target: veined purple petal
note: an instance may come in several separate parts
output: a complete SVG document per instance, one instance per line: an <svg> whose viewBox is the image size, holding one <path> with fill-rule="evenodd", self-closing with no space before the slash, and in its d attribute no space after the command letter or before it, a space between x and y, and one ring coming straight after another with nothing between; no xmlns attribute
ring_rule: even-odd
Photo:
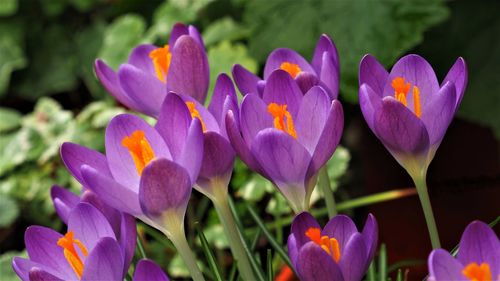
<svg viewBox="0 0 500 281"><path fill-rule="evenodd" d="M142 210L145 214L153 216L159 216L165 211L175 209L184 212L191 194L192 184L187 170L176 163L166 159L162 158L152 161L144 170L141 179L141 183L139 192L139 196Z"/></svg>
<svg viewBox="0 0 500 281"><path fill-rule="evenodd" d="M457 109L463 97L468 81L468 75L467 66L464 59L460 56L455 63L451 68L446 76L443 80L441 86L445 85L448 82L453 82L456 88L456 99L455 108Z"/></svg>
<svg viewBox="0 0 500 281"><path fill-rule="evenodd" d="M243 99L241 106L240 118L240 122L241 130L243 138L248 146L250 146L256 135L262 130L266 128L273 128L273 119L272 115L268 111L267 106L257 95L253 94L247 94Z"/></svg>
<svg viewBox="0 0 500 281"><path fill-rule="evenodd" d="M212 132L208 132L203 135L204 140L203 159L200 174L200 178L205 179L211 179L215 177L219 177L222 178L230 176L234 163L235 153L228 140L216 133Z"/></svg>
<svg viewBox="0 0 500 281"><path fill-rule="evenodd" d="M366 268L368 268L369 264L373 258L375 254L377 248L378 242L378 226L377 222L375 218L372 214L369 214L364 226L362 233L366 245L367 251L367 261Z"/></svg>
<svg viewBox="0 0 500 281"><path fill-rule="evenodd" d="M295 122L295 126L297 133L298 140L309 152L312 156L314 152L327 120L329 114L330 104L330 100L326 92L320 86L315 86L308 91L305 95L300 106Z"/></svg>
<svg viewBox="0 0 500 281"><path fill-rule="evenodd" d="M212 114L219 124L221 124L225 118L225 114L224 109L224 104L228 96L230 97L234 104L231 110L237 110L237 98L235 89L230 77L223 73L218 76L216 81L214 90L208 110Z"/></svg>
<svg viewBox="0 0 500 281"><path fill-rule="evenodd" d="M420 153L426 150L429 146L429 137L425 126L421 120L406 107L403 104L391 97L385 97L382 102L382 106L375 114L374 122L376 134L386 146L393 151L407 153Z"/></svg>
<svg viewBox="0 0 500 281"><path fill-rule="evenodd" d="M112 228L115 234L119 234L120 232L121 221L122 213L108 205L103 202L99 196L95 193L88 189L83 192L81 196L81 202L89 203L90 204L103 214L106 219Z"/></svg>
<svg viewBox="0 0 500 281"><path fill-rule="evenodd" d="M48 272L43 269L35 267L29 271L29 280L32 281L65 281Z"/></svg>
<svg viewBox="0 0 500 281"><path fill-rule="evenodd" d="M112 119L106 129L105 144L108 164L114 179L121 184L135 190L138 188L140 176L129 150L122 144L124 138L129 137L136 131L143 131L146 139L150 145L156 158L164 157L171 160L171 154L163 139L158 132L142 119L134 115L128 114L120 114Z"/></svg>
<svg viewBox="0 0 500 281"><path fill-rule="evenodd" d="M204 104L206 97L209 84L209 69L208 62L205 51L196 40L191 37L186 35L182 35L177 39L173 47L170 67L167 76L167 91L170 92L170 91L181 94L191 96L202 104Z"/></svg>
<svg viewBox="0 0 500 281"><path fill-rule="evenodd" d="M329 95L332 100L337 99L339 91L340 76L338 63L337 65L332 57L330 53L323 53L323 61L321 71L319 75L322 86L326 86L328 90Z"/></svg>
<svg viewBox="0 0 500 281"><path fill-rule="evenodd" d="M263 95L263 100L267 105L271 103L276 103L279 105L287 105L287 110L291 113L292 117L296 117L303 95L300 89L297 84L288 73L282 70L274 70L267 80Z"/></svg>
<svg viewBox="0 0 500 281"><path fill-rule="evenodd" d="M239 64L235 64L232 69L232 74L236 85L243 96L250 93L259 94L259 90L257 88L257 84L261 79L257 76Z"/></svg>
<svg viewBox="0 0 500 281"><path fill-rule="evenodd" d="M484 262L490 265L491 272L494 278L500 274L500 242L494 231L486 224L480 221L474 221L467 226L463 233L460 241L457 259L465 266L473 262L480 264Z"/></svg>
<svg viewBox="0 0 500 281"><path fill-rule="evenodd" d="M135 219L133 216L124 213L122 214L121 227L119 241L120 247L124 254L124 269L123 276L127 272L134 255L135 247L136 249L137 233L137 229Z"/></svg>
<svg viewBox="0 0 500 281"><path fill-rule="evenodd" d="M319 84L319 80L317 76L315 74L308 72L300 72L295 78L295 80L297 84L301 90L301 92L305 94L306 93L313 87Z"/></svg>
<svg viewBox="0 0 500 281"><path fill-rule="evenodd" d="M199 103L197 100L190 96L186 95L179 95L184 102L190 102L194 103L195 107L195 109L199 114L201 118L201 120L205 126L206 131L213 131L219 133L220 129L219 125L217 121L207 108L205 108L203 104Z"/></svg>
<svg viewBox="0 0 500 281"><path fill-rule="evenodd" d="M189 31L188 26L185 25L185 24L178 22L173 26L170 35L169 42L169 47L172 48L173 48L178 38L184 35L189 35Z"/></svg>
<svg viewBox="0 0 500 281"><path fill-rule="evenodd" d="M239 115L239 111L238 102L237 100L230 96L226 96L223 107L222 111L223 113L221 117L220 126L220 133L224 138L228 139L227 131L225 121L226 123L226 119L225 117L229 111L234 112Z"/></svg>
<svg viewBox="0 0 500 281"><path fill-rule="evenodd" d="M378 111L382 104L382 98L367 84L362 84L359 90L359 102L362 113L368 125L373 132L376 133L375 128L374 120L375 116L375 112Z"/></svg>
<svg viewBox="0 0 500 281"><path fill-rule="evenodd" d="M285 48L278 48L271 53L268 57L265 65L264 72L264 79L268 79L275 70L280 69L282 63L289 62L287 63L297 64L301 70L301 71L306 72L316 73L312 66L306 61L303 57L293 50Z"/></svg>
<svg viewBox="0 0 500 281"><path fill-rule="evenodd" d="M367 53L362 59L360 63L359 72L359 84L361 87L364 83L369 86L380 99L383 95L385 86L388 80L389 73L385 69L374 57ZM392 90L392 95L394 92Z"/></svg>
<svg viewBox="0 0 500 281"><path fill-rule="evenodd" d="M96 170L89 166L85 165L82 168L82 176L88 184L88 187L102 199L102 201L116 209L129 214L136 215L142 214L142 212L139 203L138 192L122 185L111 178L103 175Z"/></svg>
<svg viewBox="0 0 500 281"><path fill-rule="evenodd" d="M66 142L61 145L60 154L63 161L69 172L83 185L85 185L80 169L82 165L87 165L92 167L100 171L103 175L107 176L111 176L111 173L108 167L106 156L96 151L80 145L68 142Z"/></svg>
<svg viewBox="0 0 500 281"><path fill-rule="evenodd" d="M353 222L348 216L342 215L337 215L328 222L325 226L322 232L322 235L326 235L330 237L334 238L339 242L340 252L342 253L345 251L347 243L354 234L359 232Z"/></svg>
<svg viewBox="0 0 500 281"><path fill-rule="evenodd" d="M329 54L337 73L339 73L339 58L337 49L334 43L327 34L322 34L319 39L316 46L313 57L312 61L312 65L318 74L322 72L322 65L324 65L324 55L325 53Z"/></svg>
<svg viewBox="0 0 500 281"><path fill-rule="evenodd" d="M95 71L97 77L106 90L116 99L122 104L129 108L136 110L140 107L125 93L121 87L119 82L117 73L107 65L101 60L97 59L94 66Z"/></svg>
<svg viewBox="0 0 500 281"><path fill-rule="evenodd" d="M367 256L368 256L365 242L362 235L357 232L350 237L345 246L343 250L341 250L341 256L338 264L342 272L345 281L357 281L361 280L365 273L368 267L367 262Z"/></svg>
<svg viewBox="0 0 500 281"><path fill-rule="evenodd" d="M300 248L298 247L295 235L291 234L288 236L287 243L288 255L290 259L291 263L294 268L297 268L297 261L298 255Z"/></svg>
<svg viewBox="0 0 500 281"><path fill-rule="evenodd" d="M159 266L152 261L145 259L141 259L137 264L134 274L133 281L169 281L168 277Z"/></svg>
<svg viewBox="0 0 500 281"><path fill-rule="evenodd" d="M301 248L305 244L311 241L306 235L306 232L311 228L317 228L321 230L321 227L313 216L308 212L303 212L297 215L296 215L292 223L291 228L291 233L295 238L296 243L298 248Z"/></svg>
<svg viewBox="0 0 500 281"><path fill-rule="evenodd" d="M122 64L118 71L118 77L123 91L132 99L134 103L138 105L137 111L156 118L159 114L161 106L166 94L166 85L162 82L154 75L129 64Z"/></svg>
<svg viewBox="0 0 500 281"><path fill-rule="evenodd" d="M312 242L309 243L303 246L300 250L297 261L297 270L302 281L314 281L318 280L331 281L344 281L340 268L330 255L320 247Z"/></svg>
<svg viewBox="0 0 500 281"><path fill-rule="evenodd" d="M60 186L54 185L51 189L51 197L56 211L58 215L65 224L67 224L68 217L71 210L79 203L80 199L79 197L68 190Z"/></svg>
<svg viewBox="0 0 500 281"><path fill-rule="evenodd" d="M197 41L200 45L203 50L205 50L205 45L202 37L198 30L197 30L195 26L191 25L189 25L188 28L189 35Z"/></svg>
<svg viewBox="0 0 500 281"><path fill-rule="evenodd" d="M84 281L107 280L123 280L123 266L124 268L122 253L117 241L109 237L104 237L99 240L94 248L93 248L84 262L84 269L81 280Z"/></svg>
<svg viewBox="0 0 500 281"><path fill-rule="evenodd" d="M41 269L42 269L51 274L54 276L61 277L59 272L55 271L52 269L39 263L31 261L31 260L18 257L14 257L12 261L12 267L15 273L18 275L21 280L26 281L30 281L30 275L29 277L30 270L34 268Z"/></svg>
<svg viewBox="0 0 500 281"><path fill-rule="evenodd" d="M193 119L189 128L187 136L185 140L185 144L181 153L178 163L184 168L185 168L189 175L191 184L195 183L200 171L202 164L204 153L204 136L200 122L197 118Z"/></svg>
<svg viewBox="0 0 500 281"><path fill-rule="evenodd" d="M133 49L128 59L128 63L147 73L151 74L152 76L156 76L156 73L154 65L149 55L154 50L158 48L154 45L148 44L142 44Z"/></svg>
<svg viewBox="0 0 500 281"><path fill-rule="evenodd" d="M467 278L462 274L463 266L454 258L446 251L442 249L435 249L430 255L428 259L428 265L429 273L430 277L433 277L435 281L462 280L467 280Z"/></svg>

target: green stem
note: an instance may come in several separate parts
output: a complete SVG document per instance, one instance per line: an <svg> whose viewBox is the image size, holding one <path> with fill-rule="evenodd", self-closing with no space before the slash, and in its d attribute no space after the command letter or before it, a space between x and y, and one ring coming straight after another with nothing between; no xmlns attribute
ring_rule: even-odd
<svg viewBox="0 0 500 281"><path fill-rule="evenodd" d="M319 174L318 186L323 194L327 209L329 218L333 217L337 214L336 205L334 198L333 192L332 192L329 178L326 165L324 167L320 169Z"/></svg>
<svg viewBox="0 0 500 281"><path fill-rule="evenodd" d="M426 182L426 174L425 172L420 175L413 178L419 197L424 213L425 218L431 242L433 249L441 248L437 227L435 221L431 204L428 193L428 190Z"/></svg>
<svg viewBox="0 0 500 281"><path fill-rule="evenodd" d="M138 235L137 240L137 244L141 258L146 259L147 257L141 240Z"/></svg>
<svg viewBox="0 0 500 281"><path fill-rule="evenodd" d="M227 198L227 192L214 198L213 202L216 210L221 221L226 235L228 239L229 244L231 251L237 262L238 269L240 273L244 280L257 280L253 272L251 264L247 256L241 240L236 223L233 217Z"/></svg>

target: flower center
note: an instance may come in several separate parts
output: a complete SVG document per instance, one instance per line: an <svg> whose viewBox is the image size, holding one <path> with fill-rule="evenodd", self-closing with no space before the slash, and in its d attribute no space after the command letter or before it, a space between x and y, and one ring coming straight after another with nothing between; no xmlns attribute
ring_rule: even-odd
<svg viewBox="0 0 500 281"><path fill-rule="evenodd" d="M203 133L204 132L206 132L206 127L203 121L199 112L196 108L196 106L194 102L186 102L186 104L188 108L192 118L198 118L202 126Z"/></svg>
<svg viewBox="0 0 500 281"><path fill-rule="evenodd" d="M155 155L148 140L146 139L144 131L140 130L136 130L129 136L124 137L122 141L122 146L128 149L133 160L136 166L137 171L140 176L143 170L148 163L152 161L155 157Z"/></svg>
<svg viewBox="0 0 500 281"><path fill-rule="evenodd" d="M391 86L394 90L395 98L397 100L406 106L407 106L407 96L411 86L410 82L405 83L405 79L401 77L397 77L392 80ZM413 90L413 96L414 112L416 116L420 118L421 116L420 92L418 87L414 85Z"/></svg>
<svg viewBox="0 0 500 281"><path fill-rule="evenodd" d="M296 64L288 62L284 62L280 65L280 69L283 70L287 72L294 78L301 72L301 68Z"/></svg>
<svg viewBox="0 0 500 281"><path fill-rule="evenodd" d="M296 139L297 139L297 134L295 130L293 120L291 115L289 111L287 111L287 105L279 105L275 103L268 104L268 111L274 118L274 127L279 130L283 131L287 133Z"/></svg>
<svg viewBox="0 0 500 281"><path fill-rule="evenodd" d="M493 280L491 271L489 265L486 263L481 263L481 265L476 264L478 263L472 262L474 263L470 263L466 266L464 268L462 272L469 280L474 281L491 281Z"/></svg>
<svg viewBox="0 0 500 281"><path fill-rule="evenodd" d="M169 68L171 60L172 55L169 49L169 45L168 44L163 47L157 48L150 52L149 56L152 61L153 62L157 77L160 80L164 83L166 83L166 78Z"/></svg>
<svg viewBox="0 0 500 281"><path fill-rule="evenodd" d="M310 228L306 231L305 235L312 241L316 244L318 245L332 257L335 261L335 262L339 262L341 256L340 249L338 241L334 238L331 238L327 236L321 236L321 230L318 228Z"/></svg>
<svg viewBox="0 0 500 281"><path fill-rule="evenodd" d="M79 248L84 257L87 257L88 253L86 247L82 244L80 240L74 238L74 234L72 231L68 231L66 234L57 241L57 245L64 249L64 255L67 261L74 271L79 278L81 278L84 269L84 265L82 260L79 255L74 246L75 244Z"/></svg>

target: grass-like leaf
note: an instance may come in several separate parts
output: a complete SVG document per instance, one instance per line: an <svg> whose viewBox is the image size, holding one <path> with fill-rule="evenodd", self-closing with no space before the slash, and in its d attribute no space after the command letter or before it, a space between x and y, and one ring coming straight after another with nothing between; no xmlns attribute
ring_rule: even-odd
<svg viewBox="0 0 500 281"><path fill-rule="evenodd" d="M223 281L222 275L211 250L207 240L202 230L198 224L197 223L196 228L197 232L200 239L203 250L213 276L214 276L215 280L219 281Z"/></svg>
<svg viewBox="0 0 500 281"><path fill-rule="evenodd" d="M272 257L272 253L271 249L267 249L267 280L269 281L273 281L274 278L273 273Z"/></svg>
<svg viewBox="0 0 500 281"><path fill-rule="evenodd" d="M378 276L380 281L386 281L387 279L387 257L386 248L385 244L382 244L379 251L378 264L379 264L378 267L379 274Z"/></svg>

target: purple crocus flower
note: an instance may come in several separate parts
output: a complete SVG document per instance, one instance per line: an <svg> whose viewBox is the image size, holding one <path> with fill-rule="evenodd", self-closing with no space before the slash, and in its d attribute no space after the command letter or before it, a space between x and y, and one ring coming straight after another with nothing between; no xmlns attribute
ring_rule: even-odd
<svg viewBox="0 0 500 281"><path fill-rule="evenodd" d="M104 215L98 209L87 203L79 203L71 211L68 218L68 228L67 233L63 235L49 228L38 226L30 226L25 233L25 244L29 259L15 257L12 263L13 269L23 281L62 280L99 280L122 281L127 268L124 261L125 250L118 240L111 226Z"/></svg>
<svg viewBox="0 0 500 281"><path fill-rule="evenodd" d="M361 61L359 73L359 100L362 112L370 128L401 165L413 176L426 168L432 160L461 101L467 84L467 70L465 62L462 58L458 58L440 85L432 68L426 60L417 55L409 55L402 58L394 65L389 74L378 61L370 55L366 55Z"/></svg>
<svg viewBox="0 0 500 281"><path fill-rule="evenodd" d="M206 98L209 82L209 70L208 61L203 41L199 33L195 27L177 23L172 30L169 42L163 48L148 44L141 45L132 50L128 62L121 65L116 72L98 58L95 63L95 70L98 78L108 92L124 105L136 111L155 117L159 115L161 105L167 93L171 91L188 95L203 104Z"/></svg>
<svg viewBox="0 0 500 281"><path fill-rule="evenodd" d="M136 245L137 231L134 217L125 213L123 213L103 203L101 199L94 193L87 189L84 189L80 197L66 189L56 185L51 188L51 195L55 210L63 222L67 225L69 217L73 209L77 207L80 202L84 202L90 204L102 213L112 228L116 238L124 252L124 275L132 260Z"/></svg>
<svg viewBox="0 0 500 281"><path fill-rule="evenodd" d="M375 217L370 214L361 233L357 229L355 225L350 218L344 215L337 215L328 222L322 230L320 226L311 214L304 212L296 216L292 222L291 231L287 243L289 256L293 265L301 280L306 281L320 280L343 281L357 281L361 280L367 270L376 250L378 239L378 226Z"/></svg>
<svg viewBox="0 0 500 281"><path fill-rule="evenodd" d="M234 112L229 111L226 120L226 125L229 138L235 150L243 161L253 170L261 174L273 182L288 201L293 210L297 213L308 209L310 196L315 185L318 171L332 155L339 143L343 128L343 112L341 104L336 100L332 101L325 90L319 86L311 87L304 96L297 84L288 73L282 70L276 70L268 77L262 98L255 94L247 94L243 99L239 116Z"/></svg>
<svg viewBox="0 0 500 281"><path fill-rule="evenodd" d="M445 250L439 249L433 250L428 259L429 275L429 280L437 281L454 280L470 280L474 281L491 280L500 280L500 242L494 231L486 224L480 221L474 221L468 225L461 237L458 253L456 259Z"/></svg>
<svg viewBox="0 0 500 281"><path fill-rule="evenodd" d="M265 86L273 71L279 69L286 71L297 83L300 89L303 94L307 93L311 87L319 85L323 87L326 91L331 100L336 99L338 95L340 70L338 52L332 40L324 33L318 40L311 63L307 62L303 57L293 50L284 48L280 48L275 50L268 56L264 70L264 75L263 80L240 65L236 64L232 71L235 82L241 92L245 95L251 93L263 95Z"/></svg>
<svg viewBox="0 0 500 281"><path fill-rule="evenodd" d="M134 274L133 281L169 281L168 276L164 272L157 264L150 260L146 259L141 259L137 264Z"/></svg>

